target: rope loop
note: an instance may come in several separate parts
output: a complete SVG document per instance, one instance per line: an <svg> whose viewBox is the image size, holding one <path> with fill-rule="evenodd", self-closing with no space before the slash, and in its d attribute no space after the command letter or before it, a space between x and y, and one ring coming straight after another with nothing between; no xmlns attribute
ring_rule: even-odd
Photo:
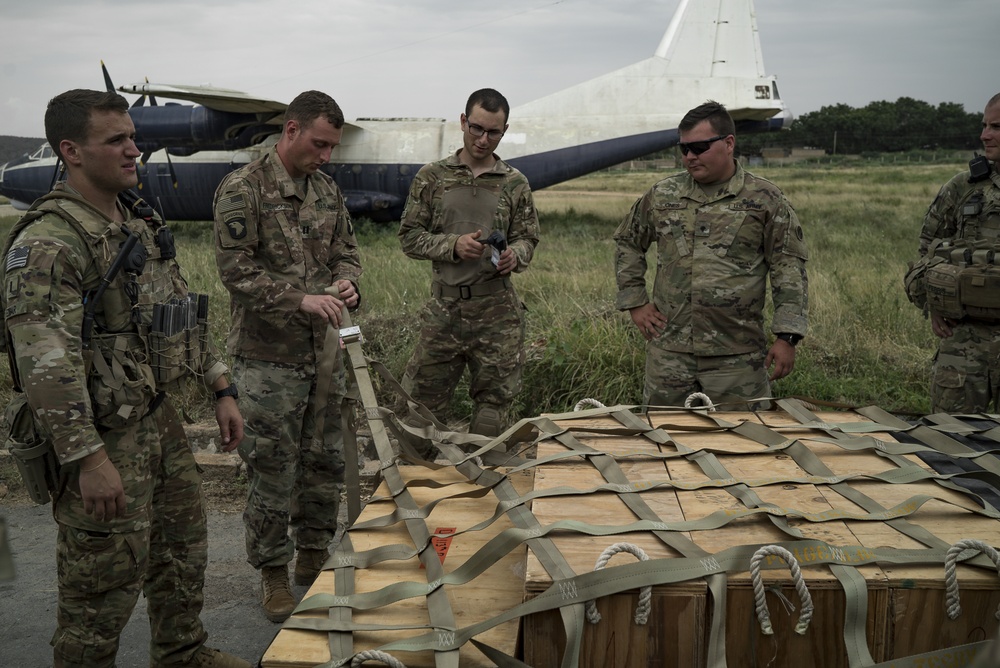
<svg viewBox="0 0 1000 668"><path fill-rule="evenodd" d="M387 653L379 650L366 650L355 655L351 663L351 668L358 668L366 662L370 660L379 661L391 668L407 668L404 664Z"/></svg>
<svg viewBox="0 0 1000 668"><path fill-rule="evenodd" d="M574 408L574 412L578 412L582 410L587 407L596 408L605 408L606 406L601 402L595 399L591 398L584 398L577 403Z"/></svg>
<svg viewBox="0 0 1000 668"><path fill-rule="evenodd" d="M684 405L685 408L699 407L707 408L709 412L715 412L716 410L715 406L707 394L700 392L694 392L686 398ZM698 400L700 402L698 406L694 406L694 400Z"/></svg>
<svg viewBox="0 0 1000 668"><path fill-rule="evenodd" d="M814 610L814 605L801 573L797 560L789 551L782 547L775 545L761 547L753 555L750 562L750 573L753 586L756 612L763 635L774 635L765 598L765 591L761 576L761 562L768 556L778 556L788 565L802 608L795 630L797 634L804 635L810 623Z"/></svg>
<svg viewBox="0 0 1000 668"><path fill-rule="evenodd" d="M626 552L631 554L641 561L649 561L649 557L639 546L630 543L620 542L611 545L602 552L595 564L594 571L602 570L615 554ZM637 625L646 625L650 614L652 590L652 586L645 586L640 589L639 598L634 620ZM586 612L588 620L592 625L600 622L602 618L597 609L596 602L592 600L586 603Z"/></svg>
<svg viewBox="0 0 1000 668"><path fill-rule="evenodd" d="M964 550L975 550L973 556L979 553L986 554L998 568L998 575L1000 575L1000 553L995 549L983 541L972 539L963 539L953 545L946 554L945 563L946 605L947 616L954 621L961 613L956 566L957 559ZM1000 608L995 615L1000 620Z"/></svg>

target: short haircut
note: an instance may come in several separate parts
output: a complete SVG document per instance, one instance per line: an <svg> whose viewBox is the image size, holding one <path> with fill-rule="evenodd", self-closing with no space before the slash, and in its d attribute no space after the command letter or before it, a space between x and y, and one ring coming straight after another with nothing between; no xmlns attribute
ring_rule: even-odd
<svg viewBox="0 0 1000 668"><path fill-rule="evenodd" d="M126 114L129 107L127 100L117 93L110 91L98 91L83 89L74 89L58 95L49 101L44 118L45 133L48 143L58 156L62 158L59 146L64 139L83 144L89 138L90 118L93 111L111 111Z"/></svg>
<svg viewBox="0 0 1000 668"><path fill-rule="evenodd" d="M342 110L333 98L321 91L310 90L301 93L293 99L286 109L284 116L284 121L295 120L302 126L306 127L318 118L323 117L335 128L339 129L343 127L345 120Z"/></svg>
<svg viewBox="0 0 1000 668"><path fill-rule="evenodd" d="M735 135L735 123L725 107L720 103L710 100L686 113L678 125L678 132L686 132L691 130L700 123L707 120L716 134L724 136Z"/></svg>
<svg viewBox="0 0 1000 668"><path fill-rule="evenodd" d="M481 106L485 111L494 113L502 110L504 117L504 123L506 124L509 118L510 107L506 98L500 93L494 89L490 88L483 88L472 93L468 99L466 106L465 113L467 118L471 114L475 106Z"/></svg>
<svg viewBox="0 0 1000 668"><path fill-rule="evenodd" d="M1000 104L1000 93L997 93L990 98L984 108L989 108L995 105Z"/></svg>

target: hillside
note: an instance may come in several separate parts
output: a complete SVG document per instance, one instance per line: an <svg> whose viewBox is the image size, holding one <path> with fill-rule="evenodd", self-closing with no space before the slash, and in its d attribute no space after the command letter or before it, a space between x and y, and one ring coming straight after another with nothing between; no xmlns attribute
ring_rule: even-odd
<svg viewBox="0 0 1000 668"><path fill-rule="evenodd" d="M0 164L21 156L26 153L34 152L45 140L44 138L31 138L0 135Z"/></svg>

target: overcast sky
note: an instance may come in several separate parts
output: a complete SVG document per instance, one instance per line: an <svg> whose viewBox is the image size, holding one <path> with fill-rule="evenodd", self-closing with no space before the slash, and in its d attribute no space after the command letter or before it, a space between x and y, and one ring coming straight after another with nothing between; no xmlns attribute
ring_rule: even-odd
<svg viewBox="0 0 1000 668"><path fill-rule="evenodd" d="M458 117L471 90L494 86L515 106L652 55L679 0L508 0L499 4L465 0L35 0L0 0L0 134L42 137L44 105L51 96L73 87L104 88L99 65L103 58L116 85L142 82L215 85L287 103L301 90L319 88L335 97L348 117ZM979 114L986 100L1000 89L1000 76L996 67L1000 29L1000 0L756 0L756 12L766 72L777 76L780 94L796 115L843 102L854 107L906 96L931 103L956 102Z"/></svg>

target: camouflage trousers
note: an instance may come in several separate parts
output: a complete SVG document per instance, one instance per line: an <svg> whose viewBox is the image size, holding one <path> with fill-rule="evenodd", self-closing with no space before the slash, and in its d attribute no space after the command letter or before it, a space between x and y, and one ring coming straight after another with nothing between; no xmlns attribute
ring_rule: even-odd
<svg viewBox="0 0 1000 668"><path fill-rule="evenodd" d="M15 578L15 571L13 559L8 541L8 534L4 517L0 515L0 583Z"/></svg>
<svg viewBox="0 0 1000 668"><path fill-rule="evenodd" d="M1000 324L964 321L953 327L953 336L939 340L939 346L933 362L931 386L930 390L932 412L961 413L986 412L992 406L994 411L1000 410Z"/></svg>
<svg viewBox="0 0 1000 668"><path fill-rule="evenodd" d="M763 351L736 355L702 356L666 350L655 339L647 343L645 369L644 404L659 406L683 406L687 398L694 392L705 393L714 404L738 403L738 406L728 406L728 410L747 410L749 400L770 395L770 387L767 370L764 365L765 355ZM763 409L769 407L770 402L754 402L749 409Z"/></svg>
<svg viewBox="0 0 1000 668"><path fill-rule="evenodd" d="M243 514L248 562L255 568L282 566L292 560L295 549L326 549L334 539L344 475L343 439L340 408L345 396L345 374L343 366L339 365L331 384L324 412L323 438L315 438L316 412L316 365L273 363L240 357L234 361L233 380L241 389L240 407L245 419L245 437L239 447L239 454L247 464L249 476L248 500Z"/></svg>
<svg viewBox="0 0 1000 668"><path fill-rule="evenodd" d="M84 512L78 484L78 466L63 466L61 487L54 500L54 513L58 523L57 546L58 599L57 628L52 640L55 666L114 666L121 633L142 591L146 595L151 634L150 665L165 666L188 662L208 638L200 619L207 554L207 526L201 492L201 477L178 416L168 401L164 401L156 413L125 429L102 433L108 456L121 475L127 501L126 517L100 524Z"/></svg>
<svg viewBox="0 0 1000 668"><path fill-rule="evenodd" d="M401 385L412 397L424 405L439 418L446 408L466 366L470 373L469 395L476 406L485 405L506 409L521 389L523 368L526 356L524 348L525 332L524 308L513 289L500 293L466 300L438 298L431 299L422 309L419 340L408 364Z"/></svg>

